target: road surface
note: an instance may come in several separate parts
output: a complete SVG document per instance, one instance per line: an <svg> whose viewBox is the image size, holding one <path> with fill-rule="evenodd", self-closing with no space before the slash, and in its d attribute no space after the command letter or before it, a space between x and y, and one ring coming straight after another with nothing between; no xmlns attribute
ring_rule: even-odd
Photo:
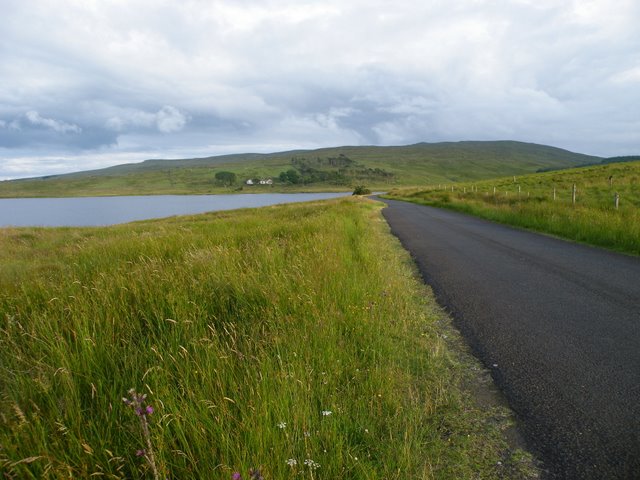
<svg viewBox="0 0 640 480"><path fill-rule="evenodd" d="M544 463L545 479L640 479L640 259L622 255L508 227L459 213L397 201L383 200L388 206L382 211L393 232L414 257L425 280L433 289L439 301L452 315L455 323L476 354L491 371L495 381L519 419L521 430L528 445Z"/></svg>

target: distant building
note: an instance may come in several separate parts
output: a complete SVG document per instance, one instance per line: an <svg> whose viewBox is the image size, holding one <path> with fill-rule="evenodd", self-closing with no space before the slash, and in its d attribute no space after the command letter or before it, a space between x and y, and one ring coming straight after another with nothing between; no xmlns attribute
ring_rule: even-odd
<svg viewBox="0 0 640 480"><path fill-rule="evenodd" d="M262 179L258 182L262 185L271 185L273 184L273 180L270 178L266 179Z"/></svg>
<svg viewBox="0 0 640 480"><path fill-rule="evenodd" d="M248 179L247 181L246 179L246 185L253 185L254 183L252 179Z"/></svg>

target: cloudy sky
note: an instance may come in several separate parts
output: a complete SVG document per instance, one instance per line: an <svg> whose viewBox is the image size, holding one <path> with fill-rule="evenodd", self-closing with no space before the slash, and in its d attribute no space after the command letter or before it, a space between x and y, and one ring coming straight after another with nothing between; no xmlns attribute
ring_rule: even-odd
<svg viewBox="0 0 640 480"><path fill-rule="evenodd" d="M584 153L606 156L640 153L640 4L637 0L515 0L263 0L0 0L0 179L76 171L153 158L175 158L344 145L391 145L443 141L512 139L553 145Z"/></svg>

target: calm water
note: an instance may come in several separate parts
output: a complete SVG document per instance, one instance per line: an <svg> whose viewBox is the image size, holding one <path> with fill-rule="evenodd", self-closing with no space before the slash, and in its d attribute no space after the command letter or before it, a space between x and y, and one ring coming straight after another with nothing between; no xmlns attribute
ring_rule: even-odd
<svg viewBox="0 0 640 480"><path fill-rule="evenodd" d="M350 195L350 192L336 193L254 194L220 195L178 195L102 197L62 198L36 198L0 199L0 227L15 226L103 226L139 220L205 212L272 205L333 198Z"/></svg>

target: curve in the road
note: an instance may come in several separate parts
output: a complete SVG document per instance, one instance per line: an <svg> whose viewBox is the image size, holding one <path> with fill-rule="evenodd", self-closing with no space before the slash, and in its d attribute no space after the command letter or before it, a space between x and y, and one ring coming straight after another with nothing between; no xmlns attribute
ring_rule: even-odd
<svg viewBox="0 0 640 480"><path fill-rule="evenodd" d="M640 479L640 259L568 242L551 237L515 229L459 213L392 200L382 200L388 205L382 212L393 232L414 257L425 280L433 289L440 303L449 309L458 327L477 355L492 372L494 379L520 420L523 433L528 443L544 462L548 479Z"/></svg>

